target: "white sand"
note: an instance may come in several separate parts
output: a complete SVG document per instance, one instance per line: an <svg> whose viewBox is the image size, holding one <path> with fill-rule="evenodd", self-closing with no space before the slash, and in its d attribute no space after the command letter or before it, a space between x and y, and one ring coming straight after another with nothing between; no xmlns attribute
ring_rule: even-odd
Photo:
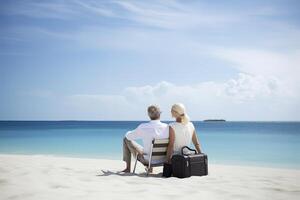
<svg viewBox="0 0 300 200"><path fill-rule="evenodd" d="M65 199L97 199L101 200L122 199L191 199L258 199L300 199L300 170L280 169L269 168L214 165L209 165L209 175L202 177L194 177L183 179L173 178L160 178L161 174L145 177L144 168L139 163L136 175L125 174L121 175L115 173L124 167L123 161L92 159L69 158L48 156L0 155L0 199L18 199L22 200L31 199L41 200L46 199L56 200ZM162 167L155 168L154 173L161 173ZM104 174L101 170L107 171Z"/></svg>

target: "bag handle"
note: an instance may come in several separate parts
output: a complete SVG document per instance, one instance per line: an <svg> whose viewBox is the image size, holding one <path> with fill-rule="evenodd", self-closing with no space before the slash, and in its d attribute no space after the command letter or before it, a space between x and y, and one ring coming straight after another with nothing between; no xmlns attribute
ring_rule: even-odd
<svg viewBox="0 0 300 200"><path fill-rule="evenodd" d="M183 153L183 151L185 148L196 153L194 154L197 154L197 151L194 149L189 148L188 146L184 146L183 148L182 146L181 153L183 155L187 155Z"/></svg>

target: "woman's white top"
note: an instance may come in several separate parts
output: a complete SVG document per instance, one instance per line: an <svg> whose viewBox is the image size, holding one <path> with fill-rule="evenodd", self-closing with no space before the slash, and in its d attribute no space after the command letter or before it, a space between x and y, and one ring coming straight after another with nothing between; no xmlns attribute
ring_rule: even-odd
<svg viewBox="0 0 300 200"><path fill-rule="evenodd" d="M173 122L168 125L173 129L175 134L174 149L174 154L180 154L183 146L190 146L192 139L193 133L195 129L193 123L191 122L186 123L188 124L184 124L177 122Z"/></svg>

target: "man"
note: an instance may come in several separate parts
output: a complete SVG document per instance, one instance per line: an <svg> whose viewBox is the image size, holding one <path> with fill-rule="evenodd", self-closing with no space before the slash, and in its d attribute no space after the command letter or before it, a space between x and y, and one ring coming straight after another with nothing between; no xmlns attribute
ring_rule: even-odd
<svg viewBox="0 0 300 200"><path fill-rule="evenodd" d="M131 153L136 157L137 155L139 160L143 163L147 163L149 159L149 155L151 147L152 139L161 139L169 137L169 129L167 124L160 122L160 116L161 112L159 107L155 105L148 106L148 115L151 120L150 122L140 124L135 130L127 132L123 140L123 159L126 163L126 168L121 172L130 172L131 168ZM143 147L135 141L133 141L137 139L142 139L143 143Z"/></svg>

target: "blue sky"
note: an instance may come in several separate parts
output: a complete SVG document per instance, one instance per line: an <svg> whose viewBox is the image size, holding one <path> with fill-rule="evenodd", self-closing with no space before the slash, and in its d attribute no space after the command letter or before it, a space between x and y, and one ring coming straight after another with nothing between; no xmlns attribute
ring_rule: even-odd
<svg viewBox="0 0 300 200"><path fill-rule="evenodd" d="M81 0L65 1L0 1L0 61L0 119L23 120L147 120L145 109L150 104L159 104L164 112L162 118L170 120L170 106L178 101L185 104L189 114L194 121L209 118L224 118L230 120L300 120L300 82L298 77L300 73L300 1L192 1L174 1L170 0L150 1L85 1Z"/></svg>

